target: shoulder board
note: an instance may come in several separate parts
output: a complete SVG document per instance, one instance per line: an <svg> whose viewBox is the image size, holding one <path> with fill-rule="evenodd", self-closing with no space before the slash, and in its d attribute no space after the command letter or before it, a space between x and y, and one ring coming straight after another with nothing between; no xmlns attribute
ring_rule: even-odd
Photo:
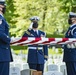
<svg viewBox="0 0 76 75"><path fill-rule="evenodd" d="M26 34L30 35L31 34L29 30L25 31Z"/></svg>

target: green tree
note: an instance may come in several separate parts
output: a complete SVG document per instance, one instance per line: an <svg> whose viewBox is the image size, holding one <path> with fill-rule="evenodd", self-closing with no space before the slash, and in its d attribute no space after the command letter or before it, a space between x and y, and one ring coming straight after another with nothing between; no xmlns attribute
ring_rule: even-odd
<svg viewBox="0 0 76 75"><path fill-rule="evenodd" d="M62 10L68 13L70 11L76 12L76 0L59 0L57 1L61 2L62 6L61 7Z"/></svg>
<svg viewBox="0 0 76 75"><path fill-rule="evenodd" d="M10 26L10 29L14 28L16 26L14 24L17 22L13 19L17 16L14 14L15 9L14 6L13 2L14 4L14 1L12 0L6 0L6 11L5 15L4 15L6 19ZM11 31L10 34L12 34Z"/></svg>
<svg viewBox="0 0 76 75"><path fill-rule="evenodd" d="M64 5L69 3L69 0L68 2L65 0L66 1L61 0L63 1L59 0L12 0L11 9L10 7L8 11L10 12L11 10L11 14L9 16L11 17L8 19L8 23L9 22L11 23L11 27L10 31L12 35L21 36L22 36L23 32L29 27L30 23L30 22L29 18L33 16L38 16L40 17L39 28L40 29L45 31L46 32L51 34L51 33L53 34L57 29L60 33L66 30L68 25L67 22L68 14L66 14L70 11L67 12L68 9L67 6ZM8 4L10 4L10 0L6 2L8 2ZM66 7L66 9L62 8L65 7Z"/></svg>

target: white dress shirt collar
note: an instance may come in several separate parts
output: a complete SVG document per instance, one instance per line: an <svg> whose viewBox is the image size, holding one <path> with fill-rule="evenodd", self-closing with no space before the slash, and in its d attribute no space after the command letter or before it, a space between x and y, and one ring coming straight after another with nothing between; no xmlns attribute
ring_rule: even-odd
<svg viewBox="0 0 76 75"><path fill-rule="evenodd" d="M34 33L36 31L38 35L38 30L33 29Z"/></svg>

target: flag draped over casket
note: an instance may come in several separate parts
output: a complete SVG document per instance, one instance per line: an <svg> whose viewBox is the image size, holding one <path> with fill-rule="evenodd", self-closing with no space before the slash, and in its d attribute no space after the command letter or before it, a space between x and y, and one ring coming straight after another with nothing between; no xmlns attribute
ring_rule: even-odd
<svg viewBox="0 0 76 75"><path fill-rule="evenodd" d="M16 37L12 39L11 37L11 41L10 44L15 46L16 45L30 45L35 44L46 45L50 45L63 44L73 43L76 42L76 39L74 38L46 38L42 37L38 38L30 37Z"/></svg>

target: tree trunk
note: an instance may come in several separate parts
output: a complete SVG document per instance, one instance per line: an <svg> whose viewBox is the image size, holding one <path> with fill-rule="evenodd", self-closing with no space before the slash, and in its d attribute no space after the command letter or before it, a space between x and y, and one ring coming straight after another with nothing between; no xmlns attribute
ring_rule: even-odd
<svg viewBox="0 0 76 75"><path fill-rule="evenodd" d="M47 7L46 0L44 0L44 4L43 11L44 9L43 16L43 22L42 29L44 32L45 28L45 21L46 17Z"/></svg>

